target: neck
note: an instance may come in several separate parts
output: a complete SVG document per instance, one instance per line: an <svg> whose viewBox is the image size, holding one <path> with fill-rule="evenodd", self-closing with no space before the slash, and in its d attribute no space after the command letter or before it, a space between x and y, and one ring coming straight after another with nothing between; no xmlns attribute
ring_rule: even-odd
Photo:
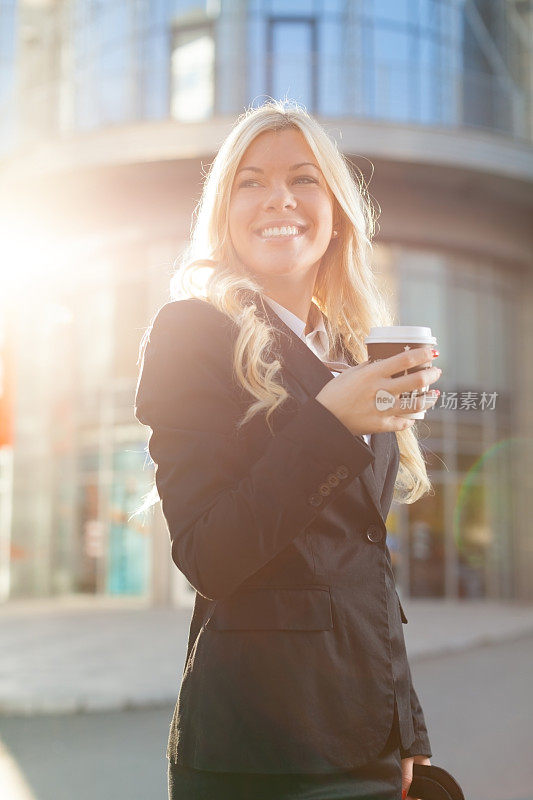
<svg viewBox="0 0 533 800"><path fill-rule="evenodd" d="M307 322L312 300L315 274L311 280L306 280L292 283L288 281L284 283L263 280L264 294L290 311L302 320Z"/></svg>

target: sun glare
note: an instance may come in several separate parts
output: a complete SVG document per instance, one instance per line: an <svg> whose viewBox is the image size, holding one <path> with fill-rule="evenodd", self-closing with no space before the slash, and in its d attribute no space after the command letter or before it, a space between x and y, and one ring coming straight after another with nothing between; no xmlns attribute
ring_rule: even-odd
<svg viewBox="0 0 533 800"><path fill-rule="evenodd" d="M64 249L59 241L43 232L32 230L19 223L4 220L0 224L0 304L4 304L19 293L22 289L27 290L33 285L39 283L49 270L55 270L61 263Z"/></svg>

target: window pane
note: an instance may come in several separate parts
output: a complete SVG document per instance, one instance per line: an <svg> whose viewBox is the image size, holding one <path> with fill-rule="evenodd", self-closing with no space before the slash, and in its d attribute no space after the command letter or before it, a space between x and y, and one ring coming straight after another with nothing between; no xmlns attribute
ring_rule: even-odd
<svg viewBox="0 0 533 800"><path fill-rule="evenodd" d="M487 487L483 482L483 478L469 473L461 483L455 487L454 532L454 537L458 558L459 584L459 596L478 598L486 596L487 590L487 561L490 548L492 534L487 516Z"/></svg>
<svg viewBox="0 0 533 800"><path fill-rule="evenodd" d="M315 9L315 0L270 0L270 2L265 2L263 5L265 9L274 14L311 14Z"/></svg>
<svg viewBox="0 0 533 800"><path fill-rule="evenodd" d="M214 88L213 79L214 57L214 43L211 34L204 30L181 33L172 53L171 66L172 80L171 103L171 116L182 121L195 121L205 119L212 115L214 106Z"/></svg>
<svg viewBox="0 0 533 800"><path fill-rule="evenodd" d="M452 121L454 113L454 86L451 59L453 16L440 14L440 4L424 0L404 2L404 0L369 0L365 7L364 28L364 57L366 94L364 111L371 115L405 121L415 121L430 124L440 124Z"/></svg>
<svg viewBox="0 0 533 800"><path fill-rule="evenodd" d="M498 296L494 294L488 294L484 303L485 311L483 329L484 352L488 356L485 360L487 391L496 391L507 392L512 390L512 354L509 344L514 338L514 321L510 302L506 296Z"/></svg>
<svg viewBox="0 0 533 800"><path fill-rule="evenodd" d="M375 114L380 117L393 117L397 119L407 119L412 116L413 110L411 106L413 94L411 76L414 70L409 63L410 54L413 47L413 37L404 30L385 27L377 27L374 31L373 40L375 64Z"/></svg>
<svg viewBox="0 0 533 800"><path fill-rule="evenodd" d="M441 7L443 4L438 0L418 0L417 22L420 27L426 30L434 32L438 31L441 15Z"/></svg>
<svg viewBox="0 0 533 800"><path fill-rule="evenodd" d="M443 377L448 371L451 359L450 345L448 337L448 326L446 320L446 301L447 295L446 284L441 280L432 278L430 269L431 255L428 254L427 263L428 268L427 273L402 269L400 275L400 309L399 324L424 326L431 327L432 335L437 338L437 347L440 353L437 365L443 370Z"/></svg>
<svg viewBox="0 0 533 800"><path fill-rule="evenodd" d="M452 301L458 328L454 328L456 336L454 344L454 373L455 383L458 391L472 390L477 391L483 389L483 380L480 353L484 350L481 335L479 299L479 292L473 288L458 286L453 289Z"/></svg>
<svg viewBox="0 0 533 800"><path fill-rule="evenodd" d="M17 37L17 10L14 0L4 0L1 5L0 16L0 106L3 112L0 116L0 153L6 150L14 144L15 124L15 113L14 108L16 75L15 74L15 44Z"/></svg>
<svg viewBox="0 0 533 800"><path fill-rule="evenodd" d="M444 493L442 488L438 483L434 483L435 495L425 495L414 504L406 506L408 518L409 548L410 564L409 562L410 589L409 594L414 597L436 597L443 596L445 591L444 572L445 559L444 538Z"/></svg>
<svg viewBox="0 0 533 800"><path fill-rule="evenodd" d="M313 28L312 23L307 21L299 22L272 21L271 86L271 93L276 98L281 98L287 95L291 99L297 100L309 109L313 108Z"/></svg>
<svg viewBox="0 0 533 800"><path fill-rule="evenodd" d="M332 15L324 19L318 27L319 40L317 53L319 72L318 78L319 82L320 113L333 116L342 114L344 99L347 95L345 77L346 71L346 60L344 56L343 26L341 17Z"/></svg>
<svg viewBox="0 0 533 800"><path fill-rule="evenodd" d="M372 0L367 3L367 8L375 13L376 18L403 23L407 22L410 18L410 7L416 6L413 0Z"/></svg>
<svg viewBox="0 0 533 800"><path fill-rule="evenodd" d="M108 544L108 566L106 591L112 595L144 595L149 591L151 568L151 555L150 540L143 528L139 518L130 520L130 515L141 505L143 496L149 489L148 475L143 469L145 454L136 442L134 450L115 449L113 456L113 476L110 497Z"/></svg>
<svg viewBox="0 0 533 800"><path fill-rule="evenodd" d="M85 2L77 4L75 11L78 23L74 28L75 100L75 120L79 127L90 128L100 124L123 121L134 116L136 109L136 88L131 80L134 68L134 50L131 45L135 18L135 8L130 3L122 2L107 4L89 4Z"/></svg>

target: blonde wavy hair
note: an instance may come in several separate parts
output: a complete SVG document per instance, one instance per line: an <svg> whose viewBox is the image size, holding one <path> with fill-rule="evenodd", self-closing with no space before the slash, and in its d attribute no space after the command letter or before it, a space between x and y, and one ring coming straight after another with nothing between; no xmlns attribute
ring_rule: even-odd
<svg viewBox="0 0 533 800"><path fill-rule="evenodd" d="M237 380L255 399L237 425L242 426L258 413L265 412L268 425L272 414L287 398L288 394L278 379L282 365L278 359L268 359L273 351L274 335L269 325L256 314L256 305L250 301L251 293L262 291L262 287L237 256L229 232L229 205L235 174L247 148L260 133L296 128L301 132L315 156L332 194L338 238L332 241L322 257L313 292L313 300L326 317L325 322L334 353L343 347L361 364L367 357L364 340L372 326L383 326L395 324L388 304L378 288L372 265L372 239L375 228L375 213L362 175L353 168L321 125L301 106L293 101L270 100L259 107L247 109L241 114L220 148L207 173L201 198L195 210L190 242L171 281L171 298L196 297L208 302L232 319L238 330L233 356L233 368ZM413 503L432 489L414 427L396 433L400 454L400 463L394 489L394 500L401 503ZM140 510L147 508L159 499L155 485ZM146 342L147 332L140 345L143 353Z"/></svg>

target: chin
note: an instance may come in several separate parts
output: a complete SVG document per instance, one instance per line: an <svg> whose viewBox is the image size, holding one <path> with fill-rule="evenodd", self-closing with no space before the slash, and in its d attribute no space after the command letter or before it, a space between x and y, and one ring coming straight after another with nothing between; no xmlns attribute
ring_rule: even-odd
<svg viewBox="0 0 533 800"><path fill-rule="evenodd" d="M280 254L275 260L268 264L252 265L249 267L255 274L267 276L272 275L282 276L280 275L288 275L296 273L304 274L312 265L297 263L290 263Z"/></svg>

